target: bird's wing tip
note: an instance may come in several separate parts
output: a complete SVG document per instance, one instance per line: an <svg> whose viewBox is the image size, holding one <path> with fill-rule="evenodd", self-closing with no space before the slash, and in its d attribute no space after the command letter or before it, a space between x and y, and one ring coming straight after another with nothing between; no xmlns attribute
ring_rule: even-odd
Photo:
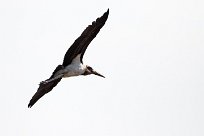
<svg viewBox="0 0 204 136"><path fill-rule="evenodd" d="M33 107L31 106L29 102L28 107L29 108Z"/></svg>
<svg viewBox="0 0 204 136"><path fill-rule="evenodd" d="M28 108L31 108L34 104L30 101L28 105ZM31 98L31 100L32 100L32 99Z"/></svg>
<svg viewBox="0 0 204 136"><path fill-rule="evenodd" d="M108 15L109 13L109 7L105 13L106 14Z"/></svg>

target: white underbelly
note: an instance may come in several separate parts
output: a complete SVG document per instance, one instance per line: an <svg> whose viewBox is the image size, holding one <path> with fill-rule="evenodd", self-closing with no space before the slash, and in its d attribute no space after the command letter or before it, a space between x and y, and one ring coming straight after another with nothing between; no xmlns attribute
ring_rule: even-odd
<svg viewBox="0 0 204 136"><path fill-rule="evenodd" d="M84 73L85 71L85 66L81 64L72 64L70 65L66 67L65 68L63 72L64 74L63 78L64 77L78 76Z"/></svg>
<svg viewBox="0 0 204 136"><path fill-rule="evenodd" d="M80 75L84 73L86 69L86 65L83 65L80 60L80 55L82 54L79 54L73 59L71 64L67 66L63 69L59 71L55 74L55 76L59 76L59 75L63 77L79 76Z"/></svg>

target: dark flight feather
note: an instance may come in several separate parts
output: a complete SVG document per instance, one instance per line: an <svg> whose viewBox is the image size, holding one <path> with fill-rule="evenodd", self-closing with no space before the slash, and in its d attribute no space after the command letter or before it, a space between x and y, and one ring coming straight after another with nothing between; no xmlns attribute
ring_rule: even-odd
<svg viewBox="0 0 204 136"><path fill-rule="evenodd" d="M100 30L104 25L108 17L109 13L109 8L102 16L96 19L96 21L92 22L92 24L87 27L82 33L75 41L70 48L69 48L64 57L63 65L64 67L70 64L71 64L72 60L79 54L81 54L81 58L80 59L83 64L82 58L83 60L83 56L87 48L90 43L96 36Z"/></svg>
<svg viewBox="0 0 204 136"><path fill-rule="evenodd" d="M32 98L29 103L28 106L30 108L43 96L47 93L51 91L60 81L62 78L59 78L55 80L47 83L43 83L41 82L37 91ZM64 68L62 65L58 65L52 74L50 78L46 80L46 81L53 78L55 73L60 70Z"/></svg>

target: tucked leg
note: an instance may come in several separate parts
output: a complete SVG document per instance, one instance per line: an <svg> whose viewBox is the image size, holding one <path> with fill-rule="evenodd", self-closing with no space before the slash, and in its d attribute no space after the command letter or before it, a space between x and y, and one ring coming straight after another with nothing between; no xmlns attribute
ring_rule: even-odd
<svg viewBox="0 0 204 136"><path fill-rule="evenodd" d="M63 74L59 74L61 75L57 75L57 76L47 80L40 82L40 84L45 84L51 82L55 80L63 77Z"/></svg>

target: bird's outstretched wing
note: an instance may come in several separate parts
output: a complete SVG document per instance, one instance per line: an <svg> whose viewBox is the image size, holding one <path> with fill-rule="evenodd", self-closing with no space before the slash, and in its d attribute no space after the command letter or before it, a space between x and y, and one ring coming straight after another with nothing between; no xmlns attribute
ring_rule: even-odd
<svg viewBox="0 0 204 136"><path fill-rule="evenodd" d="M60 81L62 78L59 78L50 82L46 83L41 82L37 91L32 98L29 103L28 106L30 108L43 96L47 93L51 91ZM53 78L55 73L64 67L62 65L58 65L54 71L49 79L46 80L48 80Z"/></svg>
<svg viewBox="0 0 204 136"><path fill-rule="evenodd" d="M87 27L82 33L75 41L70 48L69 48L64 57L63 65L64 67L70 64L71 64L72 60L79 54L81 54L80 60L83 64L82 58L83 60L83 56L87 48L90 43L96 36L100 30L104 25L108 17L109 13L109 8L102 16L96 19L96 21L92 22L92 24Z"/></svg>

